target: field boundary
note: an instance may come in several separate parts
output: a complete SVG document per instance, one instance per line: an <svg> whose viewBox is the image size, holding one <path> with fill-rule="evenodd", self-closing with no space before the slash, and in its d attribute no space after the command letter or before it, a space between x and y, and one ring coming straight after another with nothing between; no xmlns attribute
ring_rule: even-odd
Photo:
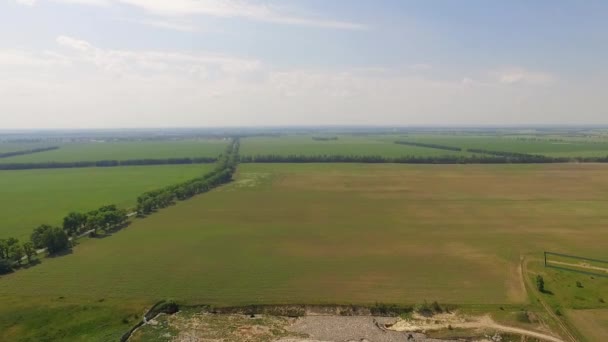
<svg viewBox="0 0 608 342"><path fill-rule="evenodd" d="M544 266L547 268L552 268L589 275L603 277L608 277L608 260L595 259L591 258L547 251L544 251ZM578 264L559 261L549 259L552 256L554 256L581 261L598 263L606 265L606 268L602 267L582 264ZM599 272L594 272L591 270L596 270ZM600 273L603 269L604 273ZM581 268L583 269L576 269Z"/></svg>
<svg viewBox="0 0 608 342"><path fill-rule="evenodd" d="M0 164L0 170L17 170L40 169L82 168L99 167L114 167L137 166L170 165L206 164L209 164L217 162L219 158L211 157L207 157L191 158L187 157L185 158L153 159L110 160L90 161L62 162L21 163L10 163Z"/></svg>

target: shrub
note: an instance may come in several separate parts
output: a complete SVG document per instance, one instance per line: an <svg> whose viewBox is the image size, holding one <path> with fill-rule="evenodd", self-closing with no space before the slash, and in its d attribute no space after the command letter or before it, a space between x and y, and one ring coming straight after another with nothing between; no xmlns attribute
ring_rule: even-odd
<svg viewBox="0 0 608 342"><path fill-rule="evenodd" d="M433 315L433 311L431 306L425 301L423 303L416 306L415 311L419 314L423 316L431 316Z"/></svg>
<svg viewBox="0 0 608 342"><path fill-rule="evenodd" d="M544 293L545 291L545 286L543 277L541 275L537 275L536 278L536 284L538 291Z"/></svg>
<svg viewBox="0 0 608 342"><path fill-rule="evenodd" d="M579 288L583 288L583 286L581 282L580 281L576 281L576 286Z"/></svg>

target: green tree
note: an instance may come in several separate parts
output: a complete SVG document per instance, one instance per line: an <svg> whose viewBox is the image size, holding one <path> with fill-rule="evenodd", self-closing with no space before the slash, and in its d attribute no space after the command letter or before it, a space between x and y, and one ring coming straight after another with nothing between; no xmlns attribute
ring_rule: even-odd
<svg viewBox="0 0 608 342"><path fill-rule="evenodd" d="M67 250L70 246L69 238L65 232L61 228L57 227L53 227L52 229L48 230L44 236L44 240L45 246L50 254L55 254L59 252Z"/></svg>
<svg viewBox="0 0 608 342"><path fill-rule="evenodd" d="M32 263L31 262L32 257L36 255L36 250L32 242L25 242L22 247L23 249L23 251L28 261L28 263Z"/></svg>
<svg viewBox="0 0 608 342"><path fill-rule="evenodd" d="M44 235L53 228L49 225L40 225L39 227L35 228L32 234L30 239L33 244L33 246L37 249L45 248L46 246L45 247Z"/></svg>
<svg viewBox="0 0 608 342"><path fill-rule="evenodd" d="M6 259L8 258L8 254L9 248L7 239L0 239L0 259Z"/></svg>
<svg viewBox="0 0 608 342"><path fill-rule="evenodd" d="M542 292L543 294L545 291L545 286L543 277L541 275L537 275L536 278L536 284L538 291Z"/></svg>
<svg viewBox="0 0 608 342"><path fill-rule="evenodd" d="M9 260L2 258L0 258L0 275L10 273L13 271L11 263Z"/></svg>
<svg viewBox="0 0 608 342"><path fill-rule="evenodd" d="M7 239L0 239L0 258L6 259L10 259L10 255L12 247L17 244L18 244L18 239L14 238L9 238Z"/></svg>
<svg viewBox="0 0 608 342"><path fill-rule="evenodd" d="M85 214L75 212L71 212L64 218L63 223L63 228L65 232L69 235L76 235L85 226L87 218Z"/></svg>
<svg viewBox="0 0 608 342"><path fill-rule="evenodd" d="M22 259L24 255L24 251L21 245L17 244L13 245L12 245L10 249L10 259L20 264Z"/></svg>

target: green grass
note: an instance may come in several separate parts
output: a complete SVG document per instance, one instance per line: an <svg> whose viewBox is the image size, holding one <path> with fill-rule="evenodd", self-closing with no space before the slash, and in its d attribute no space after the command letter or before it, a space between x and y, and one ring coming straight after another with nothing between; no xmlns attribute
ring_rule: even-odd
<svg viewBox="0 0 608 342"><path fill-rule="evenodd" d="M489 150L536 154L557 157L577 157L608 156L608 141L581 140L577 140L559 137L551 137L551 139L561 139L565 141L536 140L538 141L524 140L519 140L514 137L459 135L441 135L419 134L412 134L402 139L403 140L444 145L465 148L476 148ZM383 139L389 140L394 139L391 137L387 137Z"/></svg>
<svg viewBox="0 0 608 342"><path fill-rule="evenodd" d="M191 303L223 304L270 303L417 303L424 299L448 303L476 304L525 303L526 299L518 269L520 255L551 250L600 257L605 251L603 241L608 220L605 198L608 191L608 168L603 165L364 165L306 164L266 165L241 165L237 182L161 211L106 239L86 241L77 247L72 255L46 260L43 264L2 278L0 282L0 296L39 296L45 298L65 297L86 300L102 297L129 300L154 300L168 297ZM597 279L599 288L605 288L608 280Z"/></svg>
<svg viewBox="0 0 608 342"><path fill-rule="evenodd" d="M123 334L142 319L144 309L150 303L113 301L100 298L88 301L79 301L75 302L65 298L42 299L34 297L32 298L3 298L0 308L0 341L46 342L57 341L78 341L82 342L97 341L118 341Z"/></svg>
<svg viewBox="0 0 608 342"><path fill-rule="evenodd" d="M184 157L216 157L223 152L226 146L226 142L222 140L178 140L176 141L146 141L81 143L59 144L60 149L51 151L12 157L0 159L0 163L15 163L54 162L91 161L106 160L149 159L160 159Z"/></svg>
<svg viewBox="0 0 608 342"><path fill-rule="evenodd" d="M0 238L15 237L23 241L27 240L32 230L37 226L44 223L53 224L61 224L63 218L69 211L88 211L107 204L114 204L126 208L134 206L137 196L146 191L153 190L160 187L196 177L211 170L212 165L199 164L195 165L141 166L135 167L60 169L10 171L0 171L0 224Z"/></svg>
<svg viewBox="0 0 608 342"><path fill-rule="evenodd" d="M138 220L124 230L104 239L84 239L70 255L45 260L42 264L0 278L0 340L23 341L101 341L114 340L134 324L145 308L158 299L173 298L185 303L231 305L258 303L349 303L370 304L377 302L412 304L425 300L459 304L468 312L493 312L500 321L515 322L517 311L534 306L523 291L518 268L521 253L541 258L543 249L598 258L605 257L604 238L608 217L605 198L608 191L608 166L584 164L538 165L463 165L249 164L240 166L236 182ZM598 298L608 292L608 280L533 266L531 271L544 273L547 288L555 294L546 296L555 307L582 309L607 308ZM140 168L161 179L159 170L170 166ZM59 173L98 169L54 170ZM584 287L578 288L575 281L581 281ZM129 170L120 168L98 171Z"/></svg>
<svg viewBox="0 0 608 342"><path fill-rule="evenodd" d="M393 157L412 156L433 156L456 155L468 155L471 153L463 152L459 152L428 148L394 144L394 140L400 140L399 136L394 136L392 140L385 136L365 136L361 137L345 135L339 135L338 140L324 141L313 140L311 135L287 135L289 136L271 137L257 137L242 139L240 155L279 155L283 156L290 155L355 155Z"/></svg>
<svg viewBox="0 0 608 342"><path fill-rule="evenodd" d="M16 143L0 142L0 153L13 152L18 151L29 150L37 148L53 146L55 146L54 144L50 143Z"/></svg>

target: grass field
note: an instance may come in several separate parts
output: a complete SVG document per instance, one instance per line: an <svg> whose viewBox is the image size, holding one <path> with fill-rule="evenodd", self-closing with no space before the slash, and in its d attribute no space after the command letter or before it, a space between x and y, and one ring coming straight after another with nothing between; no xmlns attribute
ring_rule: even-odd
<svg viewBox="0 0 608 342"><path fill-rule="evenodd" d="M599 341L608 341L608 309L592 309L588 310L571 310L566 313L568 317L578 328L586 340L590 342Z"/></svg>
<svg viewBox="0 0 608 342"><path fill-rule="evenodd" d="M27 150L44 147L54 146L56 146L51 143L14 143L0 142L0 153L12 152L19 151Z"/></svg>
<svg viewBox="0 0 608 342"><path fill-rule="evenodd" d="M466 148L476 148L489 150L536 154L557 157L577 157L608 156L608 141L602 141L600 142L590 139L586 141L569 139L561 137L552 137L552 139L559 139L564 141L536 140L520 140L514 137L486 136L460 135L440 135L412 134L401 139L403 140L436 144ZM386 137L382 139L390 141L394 140L393 137Z"/></svg>
<svg viewBox="0 0 608 342"><path fill-rule="evenodd" d="M61 149L45 152L18 156L0 159L0 163L15 163L54 162L92 161L107 160L146 159L160 159L184 157L216 157L223 152L226 146L226 142L222 140L178 140L176 141L147 141L80 143L58 144Z"/></svg>
<svg viewBox="0 0 608 342"><path fill-rule="evenodd" d="M518 269L520 253L539 253L546 249L600 257L605 251L602 241L608 221L605 198L608 191L608 168L603 165L442 165L262 165L241 165L238 180L230 185L164 210L131 226L110 238L81 243L72 255L45 261L42 265L4 277L0 282L0 298L38 295L44 298L66 297L70 299L120 298L127 300L153 300L170 297L193 303L232 304L259 303L371 303L375 302L414 303L424 299L455 303L523 303L526 299ZM608 279L598 280L597 291L608 290Z"/></svg>
<svg viewBox="0 0 608 342"><path fill-rule="evenodd" d="M197 165L128 167L110 168L59 169L43 170L0 171L0 218L0 238L15 237L23 241L29 238L31 231L37 226L44 223L53 224L60 224L64 216L70 211L83 211L95 209L101 205L116 204L122 207L134 206L137 196L144 192L177 182L193 178L210 170L212 165L197 164Z"/></svg>
<svg viewBox="0 0 608 342"><path fill-rule="evenodd" d="M378 156L389 157L416 156L470 155L470 153L394 144L394 140L400 140L399 136L391 136L391 138L384 136L363 136L363 137L343 135L338 136L338 140L321 141L317 140L313 140L313 136L309 135L288 135L290 136L270 137L257 137L242 139L241 144L241 155L340 155Z"/></svg>

